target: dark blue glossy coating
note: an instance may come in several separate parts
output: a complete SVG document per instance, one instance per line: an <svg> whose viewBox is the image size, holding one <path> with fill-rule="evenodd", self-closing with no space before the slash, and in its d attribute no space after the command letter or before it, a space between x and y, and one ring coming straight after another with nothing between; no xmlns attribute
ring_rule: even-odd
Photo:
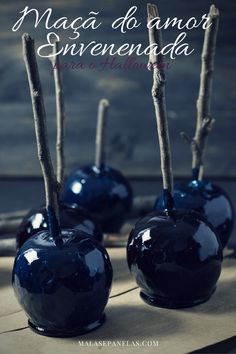
<svg viewBox="0 0 236 354"><path fill-rule="evenodd" d="M94 221L92 217L84 208L73 205L69 206L60 202L59 209L60 225L62 229L78 229L92 235L95 238L100 242L102 242L103 238L102 232L98 224ZM46 208L42 207L41 208L33 209L28 213L22 221L19 227L17 232L16 239L17 249L21 247L26 240L40 231L48 230L47 213Z"/></svg>
<svg viewBox="0 0 236 354"><path fill-rule="evenodd" d="M208 181L204 180L204 181L193 180L188 183L176 184L174 190L174 202L176 209L192 209L204 215L207 219L215 228L219 235L223 247L225 247L228 241L232 231L234 223L234 211L233 206L227 194L218 186ZM163 210L164 206L163 196L157 199L154 209L157 210Z"/></svg>
<svg viewBox="0 0 236 354"><path fill-rule="evenodd" d="M218 279L221 271L222 253L222 248L217 236L212 226L198 213L191 211L180 211L175 210L168 212L153 212L138 221L135 227L130 234L127 247L127 257L128 265L138 284L141 289L141 297L149 304L161 307L174 308L193 306L206 301L214 291Z"/></svg>
<svg viewBox="0 0 236 354"><path fill-rule="evenodd" d="M123 223L127 218L132 206L132 191L130 185L125 177L118 171L106 165L103 165L99 170L96 166L88 166L73 172L64 184L63 201L69 204L75 203L88 209L101 226L103 232L110 233L118 232Z"/></svg>
<svg viewBox="0 0 236 354"><path fill-rule="evenodd" d="M48 231L43 231L27 240L17 253L13 269L12 278L13 286L17 299L29 318L29 323L32 328L40 334L59 337L75 336L86 332L96 328L104 322L104 309L107 303L111 287L112 279L112 267L107 252L101 244L89 235L78 230L62 230L63 245L59 247L55 245L54 240L49 235Z"/></svg>

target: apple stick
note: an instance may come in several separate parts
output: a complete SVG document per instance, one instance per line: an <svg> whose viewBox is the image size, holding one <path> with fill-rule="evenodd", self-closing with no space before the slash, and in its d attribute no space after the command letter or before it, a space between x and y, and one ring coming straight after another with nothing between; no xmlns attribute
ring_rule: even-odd
<svg viewBox="0 0 236 354"><path fill-rule="evenodd" d="M62 186L64 177L65 158L64 157L64 136L65 114L63 94L63 89L62 78L60 68L60 62L59 55L55 55L59 50L59 41L55 41L53 47L53 56L51 59L53 70L55 88L56 102L57 127L57 140L56 145L57 167L57 181L60 187Z"/></svg>
<svg viewBox="0 0 236 354"><path fill-rule="evenodd" d="M99 170L105 161L105 137L106 125L109 102L107 99L103 99L99 101L98 111L97 122L96 139L95 160L95 165Z"/></svg>
<svg viewBox="0 0 236 354"><path fill-rule="evenodd" d="M162 54L156 55L152 52L150 53L148 66L149 70L153 70L153 78L152 95L155 111L160 150L161 167L163 182L163 187L164 191L167 195L167 199L172 203L173 183L173 178L170 146L168 126L166 107L165 92L165 73L162 65L164 60ZM154 27L149 29L149 41L150 45L156 45L161 51L162 45L162 34L160 29L158 30ZM158 17L158 11L156 5L152 4L147 4L148 22L153 19Z"/></svg>
<svg viewBox="0 0 236 354"><path fill-rule="evenodd" d="M213 5L211 5L208 16L212 25L205 30L204 41L201 59L202 57L199 94L197 102L197 118L195 134L193 138L189 137L186 133L182 132L181 135L185 141L186 141L190 144L192 152L192 167L197 173L196 178L201 180L203 173L203 156L207 138L212 129L215 120L210 116L211 106L212 86L214 66L214 61L218 28L219 20L219 10Z"/></svg>
<svg viewBox="0 0 236 354"><path fill-rule="evenodd" d="M42 170L44 179L45 188L46 206L48 214L49 232L54 239L56 244L62 244L61 234L59 226L58 209L58 193L56 177L55 176L52 163L48 145L48 141L46 125L46 116L42 91L34 45L34 40L27 34L23 34L22 39L23 51L23 55L27 72L32 104L36 137L38 156Z"/></svg>

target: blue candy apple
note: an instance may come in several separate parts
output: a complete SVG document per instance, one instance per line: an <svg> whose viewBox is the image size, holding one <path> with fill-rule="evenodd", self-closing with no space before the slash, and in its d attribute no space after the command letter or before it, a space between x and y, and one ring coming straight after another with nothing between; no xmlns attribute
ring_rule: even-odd
<svg viewBox="0 0 236 354"><path fill-rule="evenodd" d="M83 208L76 205L68 205L61 203L59 205L59 213L60 225L62 229L78 229L85 232L89 234L100 242L104 239L100 228L89 213ZM17 248L20 248L26 240L40 231L47 230L48 228L47 213L46 208L42 207L33 209L25 216L20 225L17 232L16 239Z"/></svg>
<svg viewBox="0 0 236 354"><path fill-rule="evenodd" d="M61 231L60 242L55 242L49 231L41 231L27 240L18 252L15 260L12 277L13 287L18 300L28 317L29 326L39 334L48 336L63 337L75 336L96 329L105 321L104 310L107 303L112 283L112 267L107 252L101 244L89 235L80 230L68 230Z"/></svg>
<svg viewBox="0 0 236 354"><path fill-rule="evenodd" d="M127 257L128 265L137 283L141 289L141 298L146 302L151 305L170 308L177 308L193 306L208 300L214 291L221 271L222 253L222 247L213 227L198 213L192 211L176 210L170 211L155 211L151 213L139 220L130 234L127 247Z"/></svg>
<svg viewBox="0 0 236 354"><path fill-rule="evenodd" d="M206 180L201 181L194 179L189 182L176 184L174 190L174 198L175 208L182 209L194 210L201 213L214 227L218 234L223 247L226 246L231 235L234 223L234 209L231 201L229 197L223 189L217 185ZM156 210L163 210L164 206L164 201L162 196L157 199L154 208Z"/></svg>
<svg viewBox="0 0 236 354"><path fill-rule="evenodd" d="M105 151L105 142L107 115L109 104L108 100L102 99L99 103L98 110L96 140L95 160L94 165L87 166L76 170L70 174L64 185L64 189L62 195L62 200L69 205L74 203L87 209L98 222L101 226L103 232L108 233L117 233L128 216L132 206L132 192L131 187L127 179L120 172L106 164Z"/></svg>
<svg viewBox="0 0 236 354"><path fill-rule="evenodd" d="M113 233L118 231L128 216L132 206L132 192L130 184L124 176L118 171L109 166L102 164L100 168L93 166L88 166L74 171L65 182L62 197L63 201L68 204L72 204L74 203L87 209L98 223L100 224L103 232L108 233Z"/></svg>

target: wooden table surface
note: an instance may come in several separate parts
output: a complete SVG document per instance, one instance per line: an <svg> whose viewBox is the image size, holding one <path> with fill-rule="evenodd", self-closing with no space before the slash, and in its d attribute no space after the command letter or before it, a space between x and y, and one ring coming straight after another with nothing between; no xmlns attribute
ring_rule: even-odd
<svg viewBox="0 0 236 354"><path fill-rule="evenodd" d="M130 353L140 349L146 353L182 354L194 351L198 353L207 351L200 351L199 348L205 347L224 340L234 336L236 327L235 315L236 309L236 281L235 272L236 260L233 256L231 251L227 251L224 260L222 273L216 291L207 303L189 309L175 310L161 309L147 305L139 298L139 291L129 272L126 261L125 247L112 247L108 249L114 268L114 277L112 290L106 310L107 320L105 324L97 330L88 334L75 338L61 339L38 336L27 327L27 319L17 302L11 286L11 273L14 257L0 257L0 354L14 353L21 354L41 354L48 353L67 354L79 352L81 349L83 353L92 353L99 348L103 353L112 352ZM132 346L132 341L149 341L158 341L158 347L147 345L143 347ZM81 348L81 341L91 341L93 345L102 340L106 341L103 346L95 347L87 346ZM236 347L234 338L234 348L222 350L218 353L236 353ZM119 347L119 341L129 341L129 347ZM112 341L112 347L108 346L108 341ZM214 350L208 353L216 353Z"/></svg>

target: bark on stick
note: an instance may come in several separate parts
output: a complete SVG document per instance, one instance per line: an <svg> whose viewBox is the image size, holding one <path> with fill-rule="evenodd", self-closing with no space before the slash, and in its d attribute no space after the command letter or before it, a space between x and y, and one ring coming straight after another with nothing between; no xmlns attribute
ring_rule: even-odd
<svg viewBox="0 0 236 354"><path fill-rule="evenodd" d="M161 166L163 181L163 189L168 191L169 193L173 193L173 180L170 145L168 126L166 107L165 92L165 73L163 67L164 58L162 54L156 55L152 52L149 58L148 68L153 71L153 77L152 96L155 110L159 142L160 148ZM162 47L162 34L160 29L156 29L155 26L153 28L149 28L149 41L150 45L157 45L160 51ZM154 18L158 18L158 11L156 5L152 4L147 4L148 22Z"/></svg>

